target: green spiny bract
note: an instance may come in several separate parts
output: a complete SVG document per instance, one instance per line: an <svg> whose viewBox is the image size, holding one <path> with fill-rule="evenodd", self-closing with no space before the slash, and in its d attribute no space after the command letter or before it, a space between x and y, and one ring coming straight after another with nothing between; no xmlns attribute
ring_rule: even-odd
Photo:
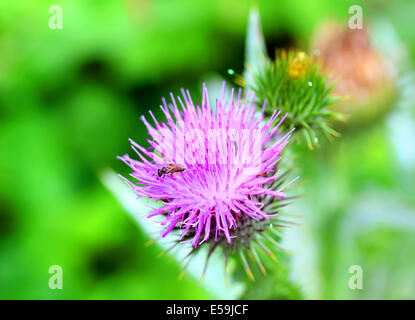
<svg viewBox="0 0 415 320"><path fill-rule="evenodd" d="M202 280L207 269L210 258L214 252L219 251L224 256L225 266L225 280L228 272L228 264L230 259L235 260L238 265L242 266L248 276L251 280L255 280L255 274L261 273L267 275L264 258L271 258L268 260L277 263L277 256L285 255L285 251L281 245L283 233L284 229L298 224L295 217L281 211L281 209L289 204L294 199L299 196L288 196L283 199L272 197L265 195L253 196L264 205L262 209L271 217L262 219L255 220L251 219L245 215L241 215L238 219L238 229L231 230L232 244L228 244L226 238L223 234L215 235L215 231L211 231L211 236L208 241L195 248L191 247L184 259L184 268L179 278L183 276L187 266L195 254L203 247L207 248L207 254L204 267L202 274ZM286 181L291 172L290 168L281 175L280 180L267 185L274 190L280 188ZM170 250L183 243L188 242L194 237L194 231L187 234L171 246ZM179 228L175 228L174 231L179 231Z"/></svg>
<svg viewBox="0 0 415 320"><path fill-rule="evenodd" d="M250 78L242 78L238 79L239 84L246 88L251 88L255 91L258 106L263 106L266 101L264 116L270 116L274 110L279 110L283 114L287 113L288 115L283 125L286 130L296 128L296 136L301 132L310 148L314 146L318 145L318 137L320 133L324 134L330 139L339 134L329 126L330 120L342 119L342 115L327 108L339 99L331 94L333 85L328 85L327 77L321 70L319 65L311 58L303 52L285 51L277 52L274 62L266 57L262 68L256 68L253 70L249 70Z"/></svg>

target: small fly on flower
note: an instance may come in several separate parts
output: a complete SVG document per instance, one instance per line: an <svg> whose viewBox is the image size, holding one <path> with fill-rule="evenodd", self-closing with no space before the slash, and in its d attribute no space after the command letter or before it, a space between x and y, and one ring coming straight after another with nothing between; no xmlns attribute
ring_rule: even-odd
<svg viewBox="0 0 415 320"><path fill-rule="evenodd" d="M178 164L170 163L170 164L159 169L158 170L158 176L161 177L162 175L166 175L171 174L178 172L182 172L186 170L187 169L183 166Z"/></svg>

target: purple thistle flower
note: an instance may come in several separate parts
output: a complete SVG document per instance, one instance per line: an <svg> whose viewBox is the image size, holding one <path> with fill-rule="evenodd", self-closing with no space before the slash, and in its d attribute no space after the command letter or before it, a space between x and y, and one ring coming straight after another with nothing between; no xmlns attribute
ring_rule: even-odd
<svg viewBox="0 0 415 320"><path fill-rule="evenodd" d="M182 97L177 97L180 107L176 103L175 97L171 94L172 103L168 105L164 98L161 108L166 118L165 122L159 122L150 110L154 125L149 124L145 117L141 117L151 137L148 141L152 147L147 149L130 140L133 148L140 160L133 160L127 155L119 158L132 168L131 178L138 180L134 183L124 178L137 196L162 201L164 205L160 208L155 208L147 217L165 216L161 224L166 227L162 233L163 238L174 229L182 229L181 239L191 237L194 248L212 238L225 237L229 245L236 234L240 223L250 219L257 221L267 220L272 216L263 211L264 203L258 200L272 197L284 199L283 190L287 185L275 191L268 187L280 178L279 170L274 172L281 153L288 141L291 131L283 136L278 130L285 116L276 124L279 114L275 111L269 119L265 121L263 115L265 104L261 112L255 112L255 94L248 91L242 99L240 89L235 99L233 89L229 100L225 100L225 83L220 97L216 102L215 111L210 108L207 89L204 85L201 105L193 103L188 91L182 90Z"/></svg>

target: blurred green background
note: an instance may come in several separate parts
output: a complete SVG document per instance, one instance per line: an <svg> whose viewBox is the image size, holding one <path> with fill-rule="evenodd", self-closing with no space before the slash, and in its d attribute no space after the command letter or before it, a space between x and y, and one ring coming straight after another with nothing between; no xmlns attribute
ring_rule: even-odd
<svg viewBox="0 0 415 320"><path fill-rule="evenodd" d="M196 299L215 298L199 281L188 276L179 281L180 267L166 255L158 259L159 246L144 246L149 239L100 181L99 175L106 167L125 174L128 169L114 157L130 152L128 137L144 144L145 129L138 117L151 109L157 114L161 98L184 87L189 89L195 100L200 94L201 83L213 77L221 77L233 81L227 70L232 69L241 74L243 70L246 25L251 1L232 0L189 1L111 0L0 1L0 299ZM301 150L297 161L308 197L300 200L293 208L304 217L305 227L299 227L287 233L287 243L292 252L292 269L289 274L302 290L305 298L321 299L415 298L415 171L413 86L403 83L402 97L383 119L347 132L330 144L324 144L315 151ZM415 2L410 0L391 1L271 0L257 2L269 51L277 47L298 46L306 49L313 30L322 21L333 18L347 24L349 6L359 3L363 8L364 22L382 18L393 27L408 57L409 66L415 59ZM348 289L349 265L362 265L364 273L364 290ZM63 7L63 30L52 30L48 27L49 9L53 4ZM63 290L51 290L48 286L50 265L60 265L63 269ZM251 298L269 298L279 286L278 277L269 277L266 296L261 289L245 295Z"/></svg>

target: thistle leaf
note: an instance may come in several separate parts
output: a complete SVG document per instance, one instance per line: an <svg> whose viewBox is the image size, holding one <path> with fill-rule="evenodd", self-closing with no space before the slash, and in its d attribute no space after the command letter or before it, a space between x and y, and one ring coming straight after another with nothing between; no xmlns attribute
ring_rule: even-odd
<svg viewBox="0 0 415 320"><path fill-rule="evenodd" d="M268 59L264 37L261 26L260 18L258 10L255 6L250 10L248 22L245 52L245 59L246 67L244 73L244 79L247 81L252 81L255 72L264 70L265 65L265 61Z"/></svg>

